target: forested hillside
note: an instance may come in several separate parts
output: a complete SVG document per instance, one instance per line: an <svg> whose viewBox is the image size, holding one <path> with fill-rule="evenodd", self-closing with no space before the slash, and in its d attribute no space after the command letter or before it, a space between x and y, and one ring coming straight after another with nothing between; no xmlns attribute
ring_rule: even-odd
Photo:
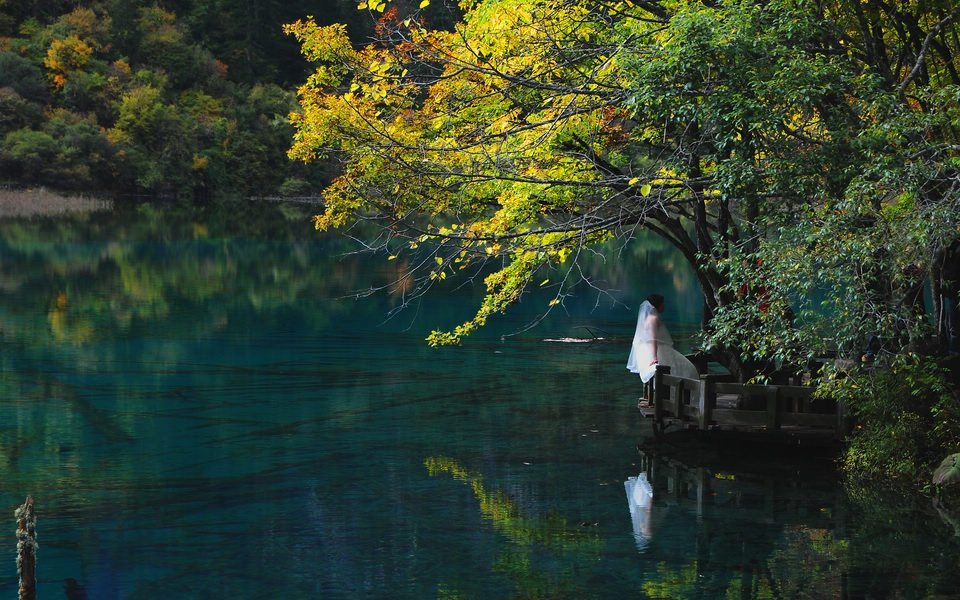
<svg viewBox="0 0 960 600"><path fill-rule="evenodd" d="M0 185L42 185L58 189L196 197L228 195L316 194L327 180L323 165L291 162L286 155L293 132L287 115L297 107L295 91L308 72L296 41L283 33L282 25L311 14L320 22L344 22L359 40L371 34L373 20L352 1L332 0L287 3L275 0L238 3L221 0L109 0L102 2L56 0L13 2L0 0Z"/></svg>

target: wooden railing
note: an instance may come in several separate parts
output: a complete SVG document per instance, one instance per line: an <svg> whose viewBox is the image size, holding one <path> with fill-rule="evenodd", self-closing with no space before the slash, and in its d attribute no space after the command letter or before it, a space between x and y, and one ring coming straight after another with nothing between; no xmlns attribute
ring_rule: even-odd
<svg viewBox="0 0 960 600"><path fill-rule="evenodd" d="M647 389L648 410L652 407L655 432L660 433L668 423L695 425L698 429L725 428L778 431L786 427L810 430L828 430L839 436L847 433L848 423L842 407L832 400L813 398L811 386L746 384L725 382L713 375L701 375L699 379L690 379L672 375L668 366L658 366L651 385Z"/></svg>

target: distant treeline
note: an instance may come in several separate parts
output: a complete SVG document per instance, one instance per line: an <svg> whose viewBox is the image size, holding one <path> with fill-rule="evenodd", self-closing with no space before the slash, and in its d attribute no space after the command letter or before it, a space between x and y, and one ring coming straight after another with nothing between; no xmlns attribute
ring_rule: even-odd
<svg viewBox="0 0 960 600"><path fill-rule="evenodd" d="M328 179L328 164L303 165L286 157L293 133L287 115L297 109L296 89L309 71L295 40L283 34L282 24L312 15L319 23L345 22L358 41L368 35L374 23L368 13L358 10L355 0L288 2L280 0L253 0L241 3L230 0L108 0L101 2L69 0L37 0L29 2L0 2L0 184L43 185L59 189L152 194L183 197L231 195L304 195L317 193ZM439 20L452 17L438 11Z"/></svg>

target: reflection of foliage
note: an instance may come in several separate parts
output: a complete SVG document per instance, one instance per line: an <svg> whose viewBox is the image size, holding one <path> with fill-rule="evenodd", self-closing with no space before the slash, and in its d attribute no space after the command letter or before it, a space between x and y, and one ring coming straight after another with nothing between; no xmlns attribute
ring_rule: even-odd
<svg viewBox="0 0 960 600"><path fill-rule="evenodd" d="M834 598L841 597L849 546L846 540L836 538L832 531L801 526L788 532L788 542L783 549L775 553L770 563L779 596L787 598Z"/></svg>
<svg viewBox="0 0 960 600"><path fill-rule="evenodd" d="M551 512L543 517L533 518L526 516L508 496L500 489L492 491L486 488L481 476L470 474L454 459L446 457L430 457L425 463L430 474L434 476L444 472L450 473L456 479L468 483L479 501L481 513L484 517L491 520L498 531L515 543L521 545L540 544L566 551L585 551L596 550L599 543L597 535L588 535L579 530L570 528L565 518Z"/></svg>
<svg viewBox="0 0 960 600"><path fill-rule="evenodd" d="M7 341L20 340L37 349L47 344L81 344L114 332L127 332L139 325L155 326L158 321L169 322L175 304L192 303L200 309L191 313L203 315L197 323L175 323L190 328L199 337L224 325L232 312L273 312L280 308L298 312L308 323L322 324L343 306L330 299L355 286L358 277L371 278L353 263L338 260L339 255L330 244L313 239L287 242L255 241L249 238L281 238L294 234L298 222L309 232L309 225L301 213L277 206L262 206L255 221L261 228L232 233L226 221L243 210L235 207L199 212L160 211L150 207L131 214L123 211L26 220L6 220L0 226L3 253L1 318ZM165 239L181 240L158 244L150 240ZM37 312L34 307L46 307L46 312ZM238 232L247 239L235 239Z"/></svg>
<svg viewBox="0 0 960 600"><path fill-rule="evenodd" d="M845 568L848 547L846 541L835 538L832 531L799 526L785 531L784 544L770 556L748 566L740 565L732 571L741 575L732 577L725 583L722 598L833 598L841 596L841 583ZM657 563L657 579L644 582L641 589L651 598L668 598L672 600L682 600L704 597L704 587L710 579L708 570L718 568L712 561L693 560L678 566L672 566L664 562Z"/></svg>
<svg viewBox="0 0 960 600"><path fill-rule="evenodd" d="M952 508L960 505L957 501L960 494L953 494L954 498L933 497L933 505L938 515L943 522L953 530L954 537L960 538L960 512L956 508Z"/></svg>
<svg viewBox="0 0 960 600"><path fill-rule="evenodd" d="M437 592L437 600L461 600L465 597L453 589L452 591L447 585L439 584Z"/></svg>
<svg viewBox="0 0 960 600"><path fill-rule="evenodd" d="M564 569L559 573L552 573L545 568L540 568L536 550L543 549L572 554L595 553L600 547L600 537L571 527L563 517L553 513L537 518L529 517L500 489L490 490L484 485L482 476L470 473L453 458L445 457L430 457L424 462L431 476L449 472L454 479L468 483L479 502L482 516L491 521L496 530L514 544L499 553L494 566L494 570L510 575L518 589L516 598L591 598L590 591L580 588L578 582L572 579L568 570ZM446 589L444 598L455 598L460 597Z"/></svg>
<svg viewBox="0 0 960 600"><path fill-rule="evenodd" d="M927 498L894 480L865 482L846 480L845 484L847 496L851 500L846 535L849 546L847 570L849 575L848 596L860 598L931 598L943 594L947 597L956 592L956 566L960 560L960 548L952 524L945 523ZM910 577L858 577L862 574L884 573L910 573Z"/></svg>
<svg viewBox="0 0 960 600"><path fill-rule="evenodd" d="M693 598L697 595L698 573L697 561L693 561L675 569L662 562L657 565L658 577L656 581L648 581L643 584L642 588L645 594L652 598L671 598L679 600L685 598Z"/></svg>

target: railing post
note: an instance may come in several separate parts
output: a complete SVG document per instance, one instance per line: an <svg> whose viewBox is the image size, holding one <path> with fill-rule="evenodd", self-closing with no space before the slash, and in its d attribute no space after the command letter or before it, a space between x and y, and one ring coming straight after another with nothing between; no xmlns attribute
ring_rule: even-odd
<svg viewBox="0 0 960 600"><path fill-rule="evenodd" d="M699 421L698 426L701 431L706 431L709 427L711 416L711 405L712 385L709 378L705 375L700 375L698 406L698 417Z"/></svg>
<svg viewBox="0 0 960 600"><path fill-rule="evenodd" d="M835 435L842 437L848 433L849 424L846 416L845 403L842 401L836 401L836 408L837 418Z"/></svg>
<svg viewBox="0 0 960 600"><path fill-rule="evenodd" d="M662 381L662 375L670 375L670 367L658 365L655 367L654 382L654 422L657 424L662 424L664 409L664 399L669 397L669 387Z"/></svg>
<svg viewBox="0 0 960 600"><path fill-rule="evenodd" d="M779 390L779 386L769 386L763 391L766 397L767 419L767 429L771 431L778 430L780 426L781 418L780 413Z"/></svg>
<svg viewBox="0 0 960 600"><path fill-rule="evenodd" d="M20 580L19 593L19 600L36 600L36 553L38 545L36 540L35 519L33 500L31 496L27 496L25 503L15 511L15 516L18 522L17 536L18 540L17 547L17 567Z"/></svg>

